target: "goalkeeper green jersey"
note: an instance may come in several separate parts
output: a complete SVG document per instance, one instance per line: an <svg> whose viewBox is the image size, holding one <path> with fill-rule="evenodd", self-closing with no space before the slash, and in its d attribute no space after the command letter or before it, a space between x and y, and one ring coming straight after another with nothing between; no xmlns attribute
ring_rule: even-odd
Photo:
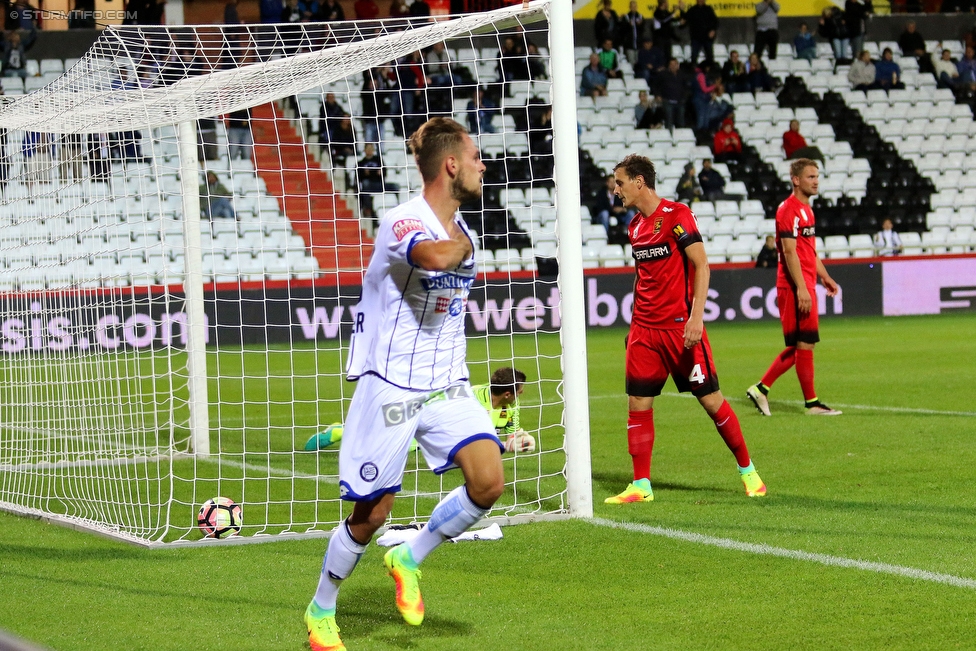
<svg viewBox="0 0 976 651"><path fill-rule="evenodd" d="M519 414L519 406L517 401L510 406L493 409L490 388L490 384L473 386L472 388L477 399L488 412L499 436L503 434L511 435L521 428Z"/></svg>

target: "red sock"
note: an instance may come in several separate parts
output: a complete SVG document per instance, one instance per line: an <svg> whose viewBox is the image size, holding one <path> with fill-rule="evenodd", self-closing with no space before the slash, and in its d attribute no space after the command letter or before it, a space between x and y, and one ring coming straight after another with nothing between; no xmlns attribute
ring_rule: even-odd
<svg viewBox="0 0 976 651"><path fill-rule="evenodd" d="M793 366L795 362L797 349L794 347L788 347L781 352L773 362L763 377L761 382L765 387L770 388L776 380Z"/></svg>
<svg viewBox="0 0 976 651"><path fill-rule="evenodd" d="M807 349L798 349L796 352L796 371L805 401L813 401L817 399L816 393L814 387L814 371L813 350Z"/></svg>
<svg viewBox="0 0 976 651"><path fill-rule="evenodd" d="M634 479L650 478L650 468L654 439L653 408L642 411L629 411L627 435L629 452L632 456Z"/></svg>
<svg viewBox="0 0 976 651"><path fill-rule="evenodd" d="M727 401L724 401L717 413L712 417L719 433L734 456L738 465L743 468L748 467L750 463L750 456L742 434L739 422L735 413Z"/></svg>

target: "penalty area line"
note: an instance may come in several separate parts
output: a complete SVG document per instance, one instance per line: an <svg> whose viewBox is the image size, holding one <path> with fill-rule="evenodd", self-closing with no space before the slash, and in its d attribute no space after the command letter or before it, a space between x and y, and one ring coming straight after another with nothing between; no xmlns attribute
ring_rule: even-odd
<svg viewBox="0 0 976 651"><path fill-rule="evenodd" d="M836 403L830 400L830 405L845 409L912 414L970 417L976 417L976 412L926 409L918 408L847 404ZM598 395L589 396L591 400L625 399L626 395L622 394ZM660 397L695 398L690 393L686 394L674 392L663 392ZM727 401L741 403L746 403L750 401L746 398L742 398L725 395ZM769 400L770 404L793 405L799 404L799 401L787 401Z"/></svg>
<svg viewBox="0 0 976 651"><path fill-rule="evenodd" d="M748 553L816 563L827 566L839 567L873 572L938 583L972 590L976 590L976 580L914 568L876 562L865 561L835 556L776 547L764 544L747 543L730 539L720 538L668 528L632 523L618 522L601 518L591 518L586 521L598 526L628 531Z"/></svg>

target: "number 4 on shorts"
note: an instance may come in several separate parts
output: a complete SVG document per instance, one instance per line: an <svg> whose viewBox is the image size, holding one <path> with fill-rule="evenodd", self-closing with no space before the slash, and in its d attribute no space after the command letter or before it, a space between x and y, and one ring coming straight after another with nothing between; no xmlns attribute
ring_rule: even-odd
<svg viewBox="0 0 976 651"><path fill-rule="evenodd" d="M689 377L689 382L695 382L699 384L703 384L706 378L702 372L701 368L701 364L696 364L693 368L692 372Z"/></svg>

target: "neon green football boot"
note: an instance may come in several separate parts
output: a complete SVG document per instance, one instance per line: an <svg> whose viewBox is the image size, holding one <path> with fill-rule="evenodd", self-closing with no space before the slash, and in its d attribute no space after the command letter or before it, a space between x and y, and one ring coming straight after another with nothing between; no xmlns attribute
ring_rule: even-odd
<svg viewBox="0 0 976 651"><path fill-rule="evenodd" d="M343 424L338 422L332 424L322 432L311 436L304 446L304 450L309 451L324 449L338 442L342 439L344 429Z"/></svg>
<svg viewBox="0 0 976 651"><path fill-rule="evenodd" d="M622 504L640 502L648 502L653 501L653 493L650 480L646 478L642 478L630 483L624 491L617 495L605 499L605 504Z"/></svg>
<svg viewBox="0 0 976 651"><path fill-rule="evenodd" d="M419 588L420 570L409 566L414 565L411 561L404 559L404 553L408 551L405 545L400 545L389 550L384 557L384 562L390 576L392 576L396 584L396 605L407 624L418 626L424 621L424 604Z"/></svg>
<svg viewBox="0 0 976 651"><path fill-rule="evenodd" d="M756 471L754 469L745 473L740 473L740 477L745 488L746 493L748 497L764 497L767 491L766 486Z"/></svg>
<svg viewBox="0 0 976 651"><path fill-rule="evenodd" d="M319 607L313 600L306 609L304 619L309 636L309 643L312 651L347 651L339 636L339 628L335 620L335 610L325 610Z"/></svg>

